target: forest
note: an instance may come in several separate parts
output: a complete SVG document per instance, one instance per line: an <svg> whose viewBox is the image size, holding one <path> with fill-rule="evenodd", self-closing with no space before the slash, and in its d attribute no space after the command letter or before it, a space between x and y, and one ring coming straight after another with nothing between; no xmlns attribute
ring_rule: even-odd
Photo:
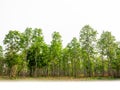
<svg viewBox="0 0 120 90"><path fill-rule="evenodd" d="M15 77L73 77L77 78L86 77L111 77L116 78L120 77L120 42L115 40L115 36L113 36L111 32L107 31L103 31L98 39L98 36L97 38L98 33L97 31L93 29L90 25L86 25L80 30L79 34L79 38L73 37L73 39L64 47L63 48L62 41L62 37L59 32L56 32L56 31L52 33L52 39L49 45L44 40L44 36L42 32L42 29L38 28L26 28L24 32L19 32L19 30L10 30L6 35L3 41L3 42L5 49L3 49L3 46L0 46L0 76ZM69 35L69 30L68 33Z"/></svg>

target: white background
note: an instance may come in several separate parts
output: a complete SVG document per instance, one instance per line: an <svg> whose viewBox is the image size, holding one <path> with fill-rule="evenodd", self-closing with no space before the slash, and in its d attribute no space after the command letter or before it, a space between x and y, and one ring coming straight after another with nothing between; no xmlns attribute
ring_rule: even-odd
<svg viewBox="0 0 120 90"><path fill-rule="evenodd" d="M120 40L120 0L0 0L0 45L3 45L2 42L4 38L5 34L7 34L9 30L18 30L22 32L24 31L26 27L39 28L41 28L45 37L45 41L50 44L51 39L51 35L54 31L58 31L62 35L63 43L64 47L74 36L78 38L80 30L84 25L88 24L100 33L104 30L106 30L111 31L114 36L116 36L116 40ZM20 81L10 82L6 81L1 81L0 84L0 90L119 90L120 84L120 82L116 81L100 81L96 82L96 81L89 82L85 81L84 83L83 81L77 82L49 82L45 82L31 81L33 82L27 81L29 82Z"/></svg>
<svg viewBox="0 0 120 90"><path fill-rule="evenodd" d="M118 81L94 81L90 82L89 80L89 82L85 81L73 82L74 81L68 82L63 81L65 82L58 82L60 81L55 82L51 81L52 82L48 81L50 82L45 81L47 82L43 81L45 82L35 81L29 82L31 81L26 82L28 81L22 82L24 81L20 82L22 81L14 81L12 82L0 82L0 89L3 90L120 90L120 82Z"/></svg>

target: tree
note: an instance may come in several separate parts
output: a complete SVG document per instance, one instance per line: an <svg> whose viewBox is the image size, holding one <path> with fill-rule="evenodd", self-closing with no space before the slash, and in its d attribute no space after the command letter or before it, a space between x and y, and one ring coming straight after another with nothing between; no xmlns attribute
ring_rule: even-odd
<svg viewBox="0 0 120 90"><path fill-rule="evenodd" d="M112 60L114 60L115 50L115 46L114 48L115 44L115 38L116 37L112 36L111 32L106 31L104 32L103 30L103 34L102 32L100 39L98 40L99 52L101 54L102 66L103 67L102 70L103 76L104 74L104 57L106 56L107 57L108 65L108 73L110 76L112 72L111 71L112 69L111 64Z"/></svg>
<svg viewBox="0 0 120 90"><path fill-rule="evenodd" d="M21 48L20 51L20 56L23 61L22 62L20 66L22 67L19 67L19 69L18 74L22 74L23 76L27 74L27 69L28 71L27 64L28 66L27 58L27 54L28 50L30 47L32 43L33 32L32 28L26 28L24 32L22 34L21 32L20 43L19 44Z"/></svg>
<svg viewBox="0 0 120 90"><path fill-rule="evenodd" d="M120 77L119 73L120 71L120 67L119 69L120 65L120 42L116 42L115 41L114 46L111 46L115 48L111 50L113 50L112 53L113 51L112 55L111 66L112 72L112 76L116 77Z"/></svg>
<svg viewBox="0 0 120 90"><path fill-rule="evenodd" d="M78 73L80 70L80 57L81 59L80 54L81 54L80 51L80 45L77 39L74 37L70 43L68 45L68 50L70 57L71 61L70 59L72 67L72 76L77 77L79 73Z"/></svg>
<svg viewBox="0 0 120 90"><path fill-rule="evenodd" d="M10 76L16 76L17 70L17 66L20 62L21 64L21 59L17 59L19 58L19 54L18 56L20 49L21 45L20 47L21 34L17 31L15 30L13 31L9 31L9 32L6 36L4 40L4 44L6 45L6 51L5 55L6 59L6 62L9 68Z"/></svg>
<svg viewBox="0 0 120 90"><path fill-rule="evenodd" d="M57 74L60 75L60 66L62 65L60 65L62 53L62 45L61 34L60 36L59 32L54 32L52 35L52 39L50 49L50 53L51 57L50 55L51 59L51 62L53 70L52 69L53 75L54 77L55 73L55 68L56 70L55 65L56 65L58 73L57 71Z"/></svg>
<svg viewBox="0 0 120 90"><path fill-rule="evenodd" d="M80 32L80 37L79 41L80 39L80 43L82 50L82 57L84 69L84 74L86 77L86 73L89 77L92 76L92 63L91 62L93 61L91 61L94 57L94 50L96 39L97 31L96 31L88 25L85 25Z"/></svg>
<svg viewBox="0 0 120 90"><path fill-rule="evenodd" d="M44 57L46 57L45 54L46 56L45 52L47 52L44 50L48 50L45 48L47 48L46 44L45 44L43 35L42 34L42 30L40 29L35 28L33 31L32 42L31 47L29 49L27 54L28 66L30 70L30 76L34 76L32 75L36 76L37 74L37 68L41 68L46 65L46 63Z"/></svg>

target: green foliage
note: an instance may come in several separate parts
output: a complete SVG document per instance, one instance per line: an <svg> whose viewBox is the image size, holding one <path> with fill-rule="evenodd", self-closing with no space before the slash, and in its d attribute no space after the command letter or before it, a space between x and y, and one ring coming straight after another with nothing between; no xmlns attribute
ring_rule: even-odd
<svg viewBox="0 0 120 90"><path fill-rule="evenodd" d="M20 50L21 46L21 42L20 44L21 38L21 33L19 33L19 32L15 30L16 31L9 31L9 32L6 36L4 40L4 44L6 45L6 49L5 58L6 63L10 69L10 76L14 76L12 74L12 66L13 68L16 64L17 65L22 62L21 59L18 58L20 58L18 54Z"/></svg>
<svg viewBox="0 0 120 90"><path fill-rule="evenodd" d="M59 32L53 32L52 36L52 40L50 44L51 45L46 44L44 40L44 35L43 37L42 29L38 28L33 29L31 28L26 28L24 32L20 32L16 30L10 30L8 34L6 35L4 39L5 50L4 52L1 45L0 48L0 75L9 75L10 77L23 76L57 76L62 77L60 76L79 77L93 77L97 76L98 77L102 76L102 77L106 76L115 77L120 77L120 43L115 41L115 37L110 33L112 32L104 31L103 32L98 40L97 37L97 31L88 25L86 25L80 30L79 40L75 37L69 42L65 48L63 48L62 43L62 38Z"/></svg>
<svg viewBox="0 0 120 90"><path fill-rule="evenodd" d="M3 50L1 45L0 47L0 58L4 57L3 56Z"/></svg>
<svg viewBox="0 0 120 90"><path fill-rule="evenodd" d="M84 71L85 72L84 75L87 76L92 76L92 60L94 57L94 52L96 51L94 51L96 40L97 31L96 31L88 25L85 25L80 32L80 37L79 41L80 39L80 43L82 50L82 54L83 52L82 56Z"/></svg>
<svg viewBox="0 0 120 90"><path fill-rule="evenodd" d="M61 62L60 64L62 57L62 45L61 34L60 36L59 32L54 32L52 35L52 39L50 49L50 54L51 64L53 69L52 70L52 74L55 75L55 68L59 69L56 71L58 76L59 74L60 76L60 70L61 66L60 68L61 64L60 66Z"/></svg>
<svg viewBox="0 0 120 90"><path fill-rule="evenodd" d="M6 46L6 50L12 52L18 52L20 47L20 39L21 41L20 36L21 35L18 31L14 30L16 31L9 31L9 33L5 36L4 43Z"/></svg>
<svg viewBox="0 0 120 90"><path fill-rule="evenodd" d="M58 33L60 32L54 32L52 35L51 47L50 47L52 58L55 59L56 57L58 60L60 55L61 57L60 53L61 55L62 45L61 35Z"/></svg>
<svg viewBox="0 0 120 90"><path fill-rule="evenodd" d="M26 28L24 32L23 34L22 32L21 43L23 48L26 49L27 49L31 46L33 33L32 28Z"/></svg>
<svg viewBox="0 0 120 90"><path fill-rule="evenodd" d="M74 37L71 42L67 45L68 50L67 54L68 52L68 56L69 55L67 60L69 61L67 62L72 62L68 64L71 64L71 71L73 76L76 77L77 76L77 72L80 71L77 69L80 69L79 65L80 67L80 62L81 56L80 58L81 53L80 49L80 45L77 39Z"/></svg>
<svg viewBox="0 0 120 90"><path fill-rule="evenodd" d="M102 59L103 72L104 70L104 59L105 55L107 58L106 58L108 62L108 73L109 75L113 73L111 72L110 68L111 70L114 64L112 64L115 60L115 58L116 48L117 50L116 45L115 38L116 37L112 36L111 32L106 31L105 33L103 30L103 34L102 32L100 39L98 41L98 46L100 55L101 53L102 58L101 61Z"/></svg>

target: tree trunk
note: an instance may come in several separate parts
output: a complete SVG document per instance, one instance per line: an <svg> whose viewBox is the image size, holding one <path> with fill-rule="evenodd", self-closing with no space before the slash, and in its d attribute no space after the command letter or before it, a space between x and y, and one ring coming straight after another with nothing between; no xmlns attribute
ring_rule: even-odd
<svg viewBox="0 0 120 90"><path fill-rule="evenodd" d="M103 51L102 53L102 76L104 76L104 64L103 55Z"/></svg>

